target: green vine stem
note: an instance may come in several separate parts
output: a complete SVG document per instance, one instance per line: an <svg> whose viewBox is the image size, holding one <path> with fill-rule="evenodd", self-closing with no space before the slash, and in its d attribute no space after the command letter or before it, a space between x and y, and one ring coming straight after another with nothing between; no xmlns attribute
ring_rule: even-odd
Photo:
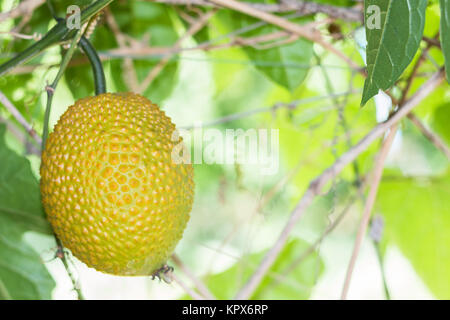
<svg viewBox="0 0 450 320"><path fill-rule="evenodd" d="M44 127L43 131L42 140L41 152L45 151L44 150L49 130L49 122L51 107L55 89L65 70L74 53L78 43L82 35L82 27L77 32L72 40L70 47L64 56L57 74L54 80L51 85L46 87L47 95L47 102L45 111L44 122ZM54 234L56 243L59 249L62 253L61 257L60 257L72 283L77 294L79 300L84 300L84 297L80 288L79 288L71 270L64 251L62 244L56 234Z"/></svg>
<svg viewBox="0 0 450 320"><path fill-rule="evenodd" d="M66 22L60 21L41 39L0 66L0 76L4 75L13 68L30 60L30 59L49 47L61 41L70 39L77 33L76 29L71 30L67 28ZM114 0L98 0L90 5L81 12L80 23L82 25L88 21L92 17Z"/></svg>
<svg viewBox="0 0 450 320"><path fill-rule="evenodd" d="M49 120L51 108L54 92L58 83L62 76L69 62L70 61L77 46L77 43L80 39L82 35L82 29L79 29L72 41L70 47L64 56L57 74L54 80L51 85L46 87L47 95L47 102L44 119L44 126L42 138L42 146L41 150L44 151L46 141L48 134L49 128Z"/></svg>
<svg viewBox="0 0 450 320"><path fill-rule="evenodd" d="M0 76L6 73L16 66L24 63L50 46L56 43L63 38L65 34L67 29L66 22L61 21L50 30L43 38L32 45L23 51L17 54L17 55L0 66Z"/></svg>
<svg viewBox="0 0 450 320"><path fill-rule="evenodd" d="M93 71L95 87L95 94L98 95L106 92L106 82L102 64L100 59L95 49L86 37L82 36L79 42L79 45L88 58L92 67Z"/></svg>

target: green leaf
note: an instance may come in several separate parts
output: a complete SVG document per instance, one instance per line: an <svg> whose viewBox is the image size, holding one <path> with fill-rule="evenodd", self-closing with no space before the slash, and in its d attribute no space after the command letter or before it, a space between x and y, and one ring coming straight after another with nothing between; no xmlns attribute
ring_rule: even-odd
<svg viewBox="0 0 450 320"><path fill-rule="evenodd" d="M29 230L52 234L51 228L45 217L40 200L40 193L38 181L33 174L29 161L25 158L20 156L8 148L4 140L4 135L6 129L4 125L0 125L0 216L6 216L27 228Z"/></svg>
<svg viewBox="0 0 450 320"><path fill-rule="evenodd" d="M24 228L8 217L0 215L0 300L7 299L51 299L51 293L55 286L55 283L45 267L39 255L28 245L23 240Z"/></svg>
<svg viewBox="0 0 450 320"><path fill-rule="evenodd" d="M305 79L310 67L310 62L313 52L313 43L304 39L299 39L289 43L283 44L280 39L272 41L254 46L245 46L244 50L256 68L273 81L293 92ZM236 13L232 13L234 19L235 29L239 29L251 26L258 22L258 20ZM242 35L244 37L254 37L266 35L279 31L280 30L271 25L265 25ZM306 19L296 19L292 22L304 23Z"/></svg>
<svg viewBox="0 0 450 320"><path fill-rule="evenodd" d="M445 64L447 76L447 79L450 83L450 0L440 0L441 16L440 25L441 41L442 50L445 57Z"/></svg>
<svg viewBox="0 0 450 320"><path fill-rule="evenodd" d="M450 197L450 172L444 176L418 180L404 177L398 174L385 173L379 192L378 205L386 220L386 232L387 242L392 241L397 244L404 254L411 262L417 272L432 291L438 299L450 299Z"/></svg>
<svg viewBox="0 0 450 320"><path fill-rule="evenodd" d="M449 144L450 144L450 129L449 125L450 121L450 103L447 103L440 106L434 111L432 120L431 124L433 128L433 130Z"/></svg>
<svg viewBox="0 0 450 320"><path fill-rule="evenodd" d="M387 0L365 0L367 49L366 50L368 76L365 82L361 105L363 105L380 90L385 90L393 85L413 59L419 47L424 29L427 0L407 0L403 1ZM371 8L379 8L380 17L378 26L376 20L377 11L368 11L369 6Z"/></svg>
<svg viewBox="0 0 450 320"><path fill-rule="evenodd" d="M310 255L287 274L286 269L303 253L309 248L309 244L301 240L297 239L290 242L286 245L269 271L262 281L252 297L252 299L306 299L310 296L311 289L314 285L323 268L322 260L315 253ZM258 265L265 253L265 252L255 253L243 258L242 260L223 272L209 276L206 280L208 287L215 296L220 299L228 299L233 298Z"/></svg>

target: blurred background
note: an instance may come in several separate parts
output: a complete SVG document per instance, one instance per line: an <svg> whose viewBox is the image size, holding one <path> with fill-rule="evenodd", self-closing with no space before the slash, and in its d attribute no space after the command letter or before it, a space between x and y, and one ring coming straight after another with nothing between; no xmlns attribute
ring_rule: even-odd
<svg viewBox="0 0 450 320"><path fill-rule="evenodd" d="M279 134L279 169L274 175L261 175L259 166L244 164L195 164L195 200L190 222L175 252L181 263L200 279L217 298L231 299L245 283L279 235L291 212L311 181L380 122L385 120L393 108L389 96L380 94L361 109L360 104L364 78L335 56L306 40L283 38L257 43L255 38L279 32L277 28L233 11L205 6L184 6L137 0L112 2L99 18L89 37L104 63L108 92L139 91L161 107L177 126L194 135L199 126L220 129L277 129ZM356 264L348 297L352 299L386 299L386 288L391 299L421 299L450 298L450 180L448 159L409 119L402 122L387 160L370 227ZM361 194L358 188L371 172L381 141L377 141L328 185L295 227L286 246L252 297L260 299L339 299L364 204L366 187ZM3 217L0 210L0 279L12 288L22 287L22 298L73 299L77 296L61 262L54 258L56 247L53 237L44 230ZM18 205L29 192L38 192L39 166L38 146L31 142L9 111L0 106L0 183L0 207ZM45 86L55 78L64 48L53 46L27 64L13 69L8 75L0 77L0 90L38 133L42 132L46 98ZM175 281L169 284L146 277L116 277L97 272L71 257L74 275L87 299L191 299ZM0 5L0 63L5 61L34 42L55 24L45 2L40 0L32 11L8 19L1 15L18 6L19 0L1 0ZM361 21L330 20L324 12L306 15L288 12L281 14L296 23L315 23L327 40L362 67L365 55L365 34ZM94 94L91 67L83 54L77 50L55 92L50 120L51 128L63 112L79 98ZM450 142L450 89L443 84L418 106L415 113L426 126ZM412 84L412 93L444 62L439 48L432 47ZM439 1L429 1L425 35L433 39L439 29ZM92 1L53 1L52 6L58 16L64 17L66 8L73 3L83 7ZM317 1L361 12L357 1ZM189 286L195 286L177 263L169 261L182 281ZM398 94L411 70L410 66L392 93ZM37 210L39 198L25 201ZM17 158L23 166L16 168L10 163ZM192 26L206 20L195 33ZM11 260L19 263L12 269L7 265ZM24 178L22 173L29 171L33 176ZM271 5L277 1L258 1Z"/></svg>

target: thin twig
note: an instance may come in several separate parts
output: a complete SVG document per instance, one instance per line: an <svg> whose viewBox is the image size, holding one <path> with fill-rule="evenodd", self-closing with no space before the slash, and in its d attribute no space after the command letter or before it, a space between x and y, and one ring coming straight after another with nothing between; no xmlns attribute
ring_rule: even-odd
<svg viewBox="0 0 450 320"><path fill-rule="evenodd" d="M65 252L62 244L59 238L55 235L55 239L57 246L58 253L57 257L61 260L66 271L71 281L73 288L73 289L77 295L77 299L80 300L85 300L85 298L81 290L79 282L76 280L75 276L70 267L69 262L66 256L66 252Z"/></svg>
<svg viewBox="0 0 450 320"><path fill-rule="evenodd" d="M402 91L402 95L400 100L398 103L399 106L403 105L404 101L406 101L410 89L412 85L413 81L416 77L419 69L420 67L425 61L427 57L427 54L430 49L432 45L428 44L426 48L422 50L420 57L418 59L413 67L413 68L407 80L406 81L406 85ZM438 32L434 38L434 39L438 38L439 34Z"/></svg>
<svg viewBox="0 0 450 320"><path fill-rule="evenodd" d="M254 291L275 260L282 249L295 225L318 194L320 194L325 185L343 170L346 166L352 162L363 152L377 139L383 135L388 129L397 123L402 119L440 84L444 79L444 70L442 69L430 78L415 94L408 102L391 117L386 121L377 125L363 138L353 147L339 158L334 164L313 180L292 212L279 237L273 246L264 257L260 264L246 284L236 296L237 299L247 299Z"/></svg>
<svg viewBox="0 0 450 320"><path fill-rule="evenodd" d="M202 296L193 290L188 286L179 278L174 274L176 273L171 273L170 278L175 282L188 294L195 300L205 300Z"/></svg>
<svg viewBox="0 0 450 320"><path fill-rule="evenodd" d="M171 46L173 47L150 47L146 46L134 47L126 47L109 50L105 54L118 57L125 57L129 56L132 57L163 56L172 56L181 52L201 50L206 51L211 51L225 49L235 47L244 47L249 46L257 48L262 43L277 40L284 37L291 37L293 34L285 31L278 31L276 32L270 33L263 35L251 37L234 37L229 42L217 44L213 44L212 41L206 41L195 46L191 47ZM298 37L294 35L296 39Z"/></svg>
<svg viewBox="0 0 450 320"><path fill-rule="evenodd" d="M383 236L384 225L384 221L381 215L377 215L371 219L371 228L369 233L375 248L377 257L379 264L386 300L391 300L391 296L388 284L385 270L384 265L384 258L380 244Z"/></svg>
<svg viewBox="0 0 450 320"><path fill-rule="evenodd" d="M77 32L71 43L70 47L64 56L57 74L52 84L46 87L47 95L47 103L45 113L44 124L44 128L42 138L42 145L41 150L44 151L49 129L49 120L54 92L56 88L58 83L62 76L77 46L77 44L83 33L83 28L80 28ZM76 281L70 269L66 256L65 252L61 243L59 239L55 233L55 240L58 247L58 251L62 252L62 255L60 257L67 272L73 284L76 284ZM84 299L81 290L77 284L74 288L78 296L79 301Z"/></svg>
<svg viewBox="0 0 450 320"><path fill-rule="evenodd" d="M196 287L197 289L203 297L210 300L215 300L216 298L215 297L202 281L192 273L190 269L186 266L176 254L172 254L172 260L175 264L175 265L179 267L183 272L193 283Z"/></svg>
<svg viewBox="0 0 450 320"><path fill-rule="evenodd" d="M8 19L14 19L19 17L22 16L28 15L34 11L34 10L45 2L45 0L28 0L24 1L21 1L16 7L9 11L8 12L0 13L0 23Z"/></svg>
<svg viewBox="0 0 450 320"><path fill-rule="evenodd" d="M315 242L310 245L307 249L301 253L301 255L285 268L281 273L285 275L289 274L294 270L308 257L316 251L316 249L331 232L339 225L350 210L354 205L358 197L355 196L350 198L344 208L335 220L329 225L327 227ZM358 193L361 193L363 188L361 186L358 189Z"/></svg>
<svg viewBox="0 0 450 320"><path fill-rule="evenodd" d="M23 39L29 40L33 40L37 41L41 39L43 34L35 33L32 35L23 34L18 32L12 31L8 31L6 32L0 32L0 34L3 34L18 38Z"/></svg>
<svg viewBox="0 0 450 320"><path fill-rule="evenodd" d="M29 154L33 154L38 156L41 154L40 149L40 145L36 145L32 143L28 143L28 135L24 133L22 129L17 126L16 123L11 120L7 119L4 118L0 116L0 123L1 123L5 124L7 129L16 139L24 144L26 148L26 152Z"/></svg>
<svg viewBox="0 0 450 320"><path fill-rule="evenodd" d="M436 148L443 152L446 157L450 160L450 148L438 135L433 132L423 124L419 118L412 113L410 113L409 115L408 113L408 118L422 133Z"/></svg>
<svg viewBox="0 0 450 320"><path fill-rule="evenodd" d="M369 224L371 214L376 198L383 171L384 164L398 129L398 124L397 124L391 128L389 133L381 148L379 156L376 161L372 179L371 186L366 202L361 221L357 234L354 247L347 271L341 296L342 299L346 299L347 297L350 284L354 268L362 242ZM406 86L402 91L402 95L400 100L398 103L401 109L407 98L411 86L422 63L425 61L426 55L431 45L429 45L424 50L415 64L411 73L407 80Z"/></svg>
<svg viewBox="0 0 450 320"><path fill-rule="evenodd" d="M373 209L381 180L385 161L393 143L398 127L398 123L397 123L391 127L388 136L384 142L377 159L375 165L372 178L371 180L369 193L365 205L361 221L358 230L352 255L349 263L341 296L343 300L347 298L349 287L357 257L358 257L361 245L367 230L370 219L371 213Z"/></svg>
<svg viewBox="0 0 450 320"><path fill-rule="evenodd" d="M238 113L234 113L214 120L209 122L202 123L198 125L192 125L179 128L189 130L193 129L210 127L238 120L252 116L258 114L268 112L275 112L280 109L284 109L295 110L301 105L328 99L333 98L359 93L359 92L348 91L346 92L338 93L322 96L311 97L294 100L290 102L286 103L277 103L269 107L263 107L243 112Z"/></svg>
<svg viewBox="0 0 450 320"><path fill-rule="evenodd" d="M285 31L280 31L270 34L260 36L243 38L238 36L269 24L264 21L259 21L254 23L220 36L200 43L193 47L180 47L175 50L173 46L169 47L154 47L156 46L149 47L141 44L137 46L127 47L112 50L108 51L108 54L118 56L146 57L151 55L162 56L173 53L179 53L183 51L188 51L201 50L208 51L222 49L237 46L255 46L259 44L258 40L263 42L271 40L268 38L273 38L277 39L281 37L285 37L293 34ZM284 17L285 19L289 19L298 17L298 14L292 14ZM221 42L226 39L232 39L226 43L214 44L220 42ZM308 26L312 26L312 24L308 24Z"/></svg>
<svg viewBox="0 0 450 320"><path fill-rule="evenodd" d="M0 90L0 101L5 107L13 116L25 130L34 140L39 146L42 144L42 140L37 133L33 128L22 115L20 112L4 94Z"/></svg>
<svg viewBox="0 0 450 320"><path fill-rule="evenodd" d="M76 31L68 28L64 20L62 19L57 24L46 33L42 39L34 43L4 63L0 65L0 75L5 74L15 67L25 63L38 54L50 47L62 41L63 40L70 39L75 35ZM114 0L97 0L81 11L80 19L80 23L84 25L87 22L99 11Z"/></svg>
<svg viewBox="0 0 450 320"><path fill-rule="evenodd" d="M291 180L295 177L295 175L299 172L301 168L308 164L313 163L316 158L328 150L328 148L332 147L332 142L326 141L316 148L314 152L310 153L306 159L300 158L297 164L274 186L266 193L261 195L255 210L256 213L261 213L265 206L276 194L280 190ZM232 240L234 235L237 233L239 226L242 226L248 220L252 218L254 214L250 214L245 217L236 223L232 230L230 231L221 243L217 250L218 252L228 243ZM349 132L344 135L336 140L347 139ZM287 274L284 270L281 274ZM213 256L211 263L214 259ZM362 183L358 184L362 186ZM364 180L360 178L361 181Z"/></svg>
<svg viewBox="0 0 450 320"><path fill-rule="evenodd" d="M124 57L122 68L123 72L123 76L122 74L123 79L126 84L133 92L137 92L139 86L136 71L133 64L133 60L128 57ZM105 15L106 21L109 26L114 34L117 41L120 49L127 48L126 38L124 34L120 30L119 26L109 8L105 8Z"/></svg>

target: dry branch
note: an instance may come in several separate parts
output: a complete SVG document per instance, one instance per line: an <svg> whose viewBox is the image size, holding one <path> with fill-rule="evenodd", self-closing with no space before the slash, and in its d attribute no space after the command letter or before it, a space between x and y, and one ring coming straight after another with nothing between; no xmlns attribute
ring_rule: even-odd
<svg viewBox="0 0 450 320"><path fill-rule="evenodd" d="M22 115L20 112L3 93L0 90L0 101L5 107L22 126L25 130L35 141L40 146L42 142L42 140L33 128Z"/></svg>
<svg viewBox="0 0 450 320"><path fill-rule="evenodd" d="M137 93L143 93L150 85L153 81L160 73L176 52L181 50L182 42L186 39L194 35L203 28L210 18L215 14L216 10L213 10L208 12L203 15L191 25L184 35L180 38L176 42L171 50L172 53L168 54L162 59L159 62L147 75L137 89Z"/></svg>
<svg viewBox="0 0 450 320"><path fill-rule="evenodd" d="M347 165L351 163L377 139L383 135L389 128L396 124L402 119L438 86L444 79L444 70L442 69L432 76L401 108L386 121L377 125L362 139L353 147L345 153L331 166L315 179L311 183L292 212L279 237L273 246L264 257L262 261L251 277L241 291L237 294L236 299L248 299L252 294L271 266L284 246L290 234L298 220L302 217L306 210L315 198L329 182L341 172Z"/></svg>
<svg viewBox="0 0 450 320"><path fill-rule="evenodd" d="M195 300L205 300L204 297L199 294L193 290L187 285L177 276L173 273L170 276L172 280L178 284L183 290Z"/></svg>
<svg viewBox="0 0 450 320"><path fill-rule="evenodd" d="M126 56L123 61L122 67L123 73L123 80L127 85L133 92L137 92L137 89L139 85L136 72L133 63L132 59ZM127 48L126 40L126 36L122 33L114 17L109 8L105 8L105 13L106 21L109 26L114 34L117 41L120 49Z"/></svg>
<svg viewBox="0 0 450 320"><path fill-rule="evenodd" d="M21 16L26 16L33 12L34 10L45 2L45 0L27 0L19 3L16 7L9 11L8 12L0 13L0 22L3 22L4 20L17 18Z"/></svg>
<svg viewBox="0 0 450 320"><path fill-rule="evenodd" d="M191 280L203 297L210 300L214 300L216 299L209 289L206 286L199 278L194 275L191 271L181 260L176 254L172 254L172 260L175 264L176 266L180 268L181 271Z"/></svg>
<svg viewBox="0 0 450 320"><path fill-rule="evenodd" d="M285 19L279 16L259 10L242 2L231 0L209 0L207 1L248 15L279 27L294 34L316 43L323 47L327 51L331 52L347 63L351 68L360 72L365 72L356 63L331 44L324 40L321 34L314 28L307 26L302 26Z"/></svg>

